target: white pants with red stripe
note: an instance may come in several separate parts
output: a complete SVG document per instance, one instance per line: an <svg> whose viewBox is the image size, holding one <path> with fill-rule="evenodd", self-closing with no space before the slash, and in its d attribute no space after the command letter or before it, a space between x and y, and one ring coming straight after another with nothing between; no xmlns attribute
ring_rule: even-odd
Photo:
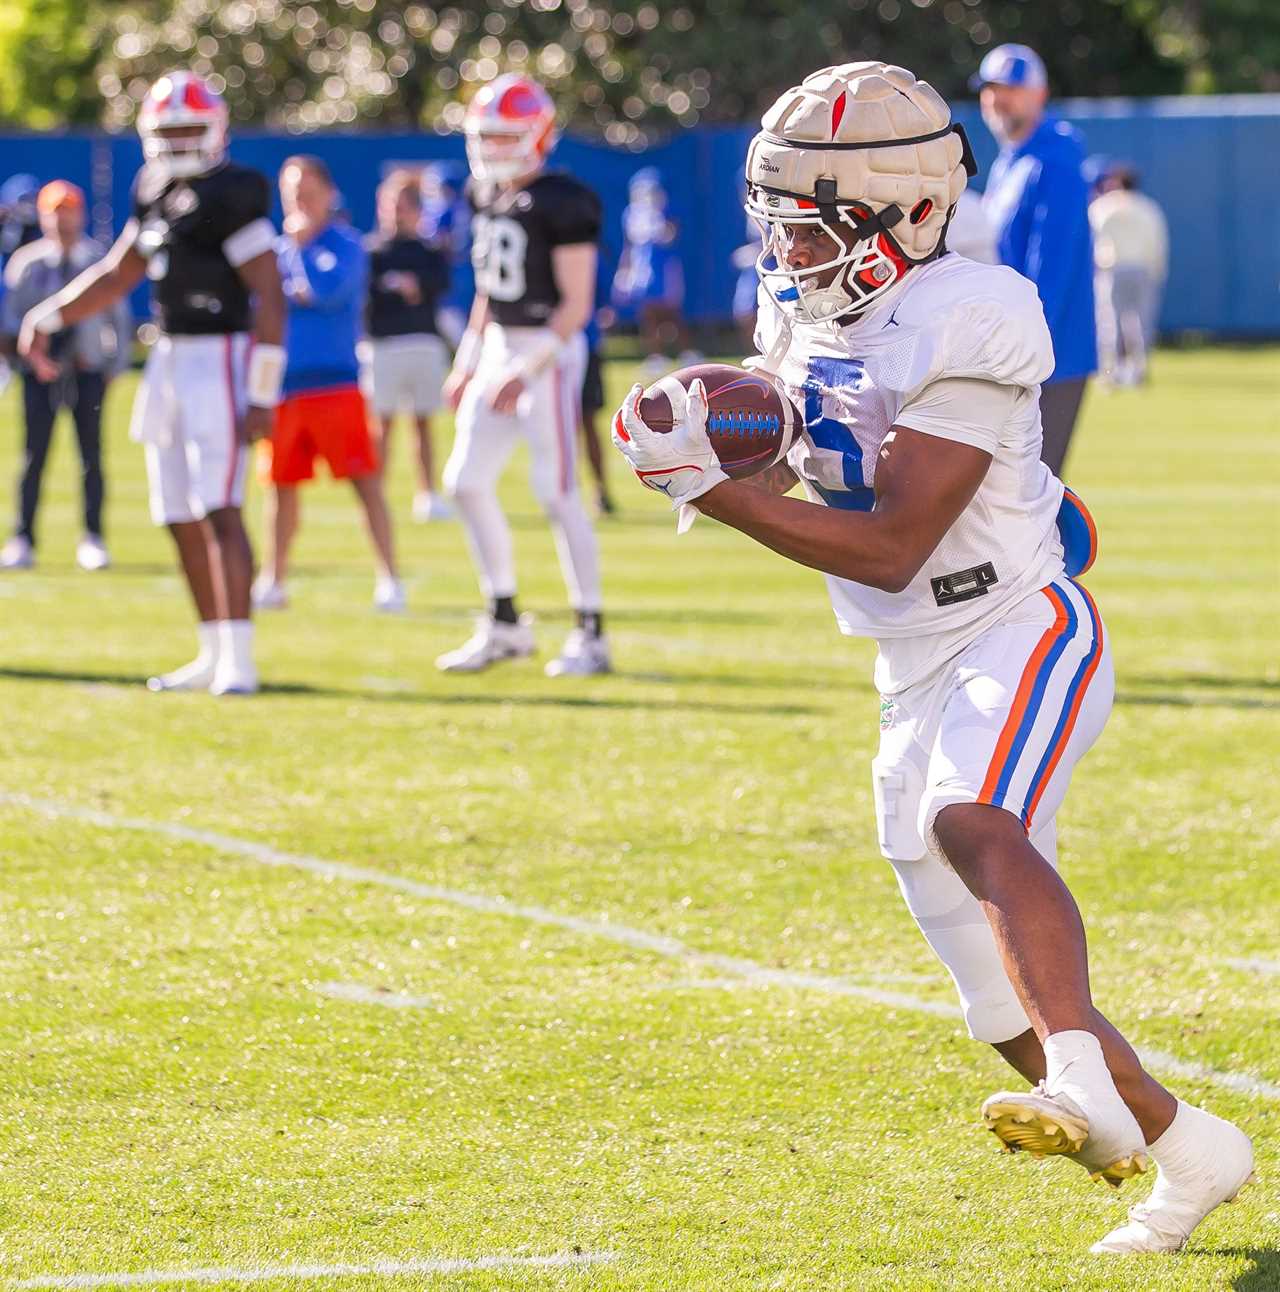
<svg viewBox="0 0 1280 1292"><path fill-rule="evenodd" d="M151 516L156 525L200 520L213 511L242 505L248 454L239 437L239 424L246 407L245 386L250 337L246 333L197 336L161 336L150 351L133 406L130 436L145 445Z"/></svg>
<svg viewBox="0 0 1280 1292"><path fill-rule="evenodd" d="M445 488L454 498L465 527L484 595L489 598L515 596L516 584L511 532L497 497L497 481L518 442L529 445L531 487L551 523L572 607L595 612L601 608L598 550L592 525L578 495L576 480L576 445L581 394L586 364L586 342L578 333L564 347L556 361L530 382L514 415L499 414L489 406L488 397L509 377L523 356L545 345L549 332L541 328L505 328L491 323L485 330L479 362L457 411L455 441L443 475Z"/></svg>
<svg viewBox="0 0 1280 1292"><path fill-rule="evenodd" d="M1099 737L1112 708L1114 669L1100 616L1083 587L1064 576L1015 605L1008 615L927 680L881 702L881 747L872 767L881 850L894 866L904 898L919 927L956 982L970 1035L985 1042L1007 1041L1031 1026L1005 973L990 928L980 906L942 856L932 829L938 813L952 803L988 803L1018 815L1033 845L1056 866L1056 817L1076 764Z"/></svg>

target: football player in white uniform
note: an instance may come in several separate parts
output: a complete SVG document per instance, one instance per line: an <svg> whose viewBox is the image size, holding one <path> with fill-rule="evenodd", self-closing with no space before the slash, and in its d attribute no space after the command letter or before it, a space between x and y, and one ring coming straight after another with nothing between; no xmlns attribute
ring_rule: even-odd
<svg viewBox="0 0 1280 1292"><path fill-rule="evenodd" d="M783 95L766 116L747 157L748 208L764 232L758 369L773 374L804 414L804 429L765 479L728 481L705 436L706 394L696 382L671 434L654 434L640 418L637 385L614 421L614 441L646 483L668 493L686 526L696 509L825 574L841 632L877 639L876 683L882 695L881 750L872 765L880 842L918 926L956 981L970 1035L992 1044L1036 1089L996 1094L983 1105L986 1123L1007 1146L1042 1154L1064 1153L1113 1185L1143 1170L1149 1153L1160 1171L1151 1197L1093 1248L1099 1252L1173 1251L1211 1209L1234 1196L1252 1174L1251 1141L1233 1125L1178 1100L1145 1072L1131 1046L1092 1004L1081 914L1056 869L1055 819L1075 764L1099 736L1113 703L1113 670L1103 622L1090 595L1072 577L1092 560L1092 525L1081 505L1040 462L1039 384L1053 369L1052 346L1034 286L1008 268L978 264L946 251L946 224L973 168L966 141L937 92L902 68L868 61L824 69ZM809 500L781 497L799 480Z"/></svg>
<svg viewBox="0 0 1280 1292"><path fill-rule="evenodd" d="M521 438L529 442L531 486L550 521L576 622L558 658L546 666L548 676L608 673L610 661L602 624L597 540L576 488L576 436L587 357L584 329L593 314L601 213L598 196L570 174L545 169L555 134L555 110L547 91L528 77L509 73L482 87L471 101L466 120L468 158L474 176L468 192L473 209L471 250L478 292L443 393L457 413L457 435L443 478L464 524L488 608L472 638L436 661L441 670L471 672L534 652L531 620L518 614L512 537L495 490L501 471Z"/></svg>

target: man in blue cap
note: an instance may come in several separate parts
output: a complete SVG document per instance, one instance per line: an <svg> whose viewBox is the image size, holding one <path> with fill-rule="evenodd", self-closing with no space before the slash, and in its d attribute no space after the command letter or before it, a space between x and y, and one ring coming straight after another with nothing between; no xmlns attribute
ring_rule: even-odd
<svg viewBox="0 0 1280 1292"><path fill-rule="evenodd" d="M1045 113L1049 87L1044 63L1034 51L1024 45L1004 44L987 53L970 85L978 90L983 118L1002 148L989 173L983 206L996 232L1000 260L1036 283L1053 342L1056 366L1041 392L1044 462L1060 477L1089 376L1097 367L1093 279L1093 261L1082 140L1072 127Z"/></svg>

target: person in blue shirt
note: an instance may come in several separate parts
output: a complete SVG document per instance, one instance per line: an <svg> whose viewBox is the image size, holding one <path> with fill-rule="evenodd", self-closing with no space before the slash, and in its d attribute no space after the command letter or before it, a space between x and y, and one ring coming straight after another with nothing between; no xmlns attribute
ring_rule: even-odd
<svg viewBox="0 0 1280 1292"><path fill-rule="evenodd" d="M996 233L999 260L1035 282L1053 342L1056 367L1042 388L1043 460L1060 477L1089 377L1097 368L1092 249L1082 139L1071 126L1046 113L1048 83L1044 63L1034 51L1024 45L1004 44L987 53L970 85L978 90L983 119L1002 147L988 178L982 206Z"/></svg>
<svg viewBox="0 0 1280 1292"><path fill-rule="evenodd" d="M667 195L656 167L644 167L631 178L628 193L629 200L623 216L624 246L612 283L611 302L618 320L638 322L642 342L649 352L644 370L656 377L671 368L666 355L680 349L679 364L686 365L700 357L688 349L682 311L684 296L683 271L676 244L677 226L667 215Z"/></svg>
<svg viewBox="0 0 1280 1292"><path fill-rule="evenodd" d="M364 512L377 566L374 603L380 611L400 612L406 607L395 563L391 524L363 397L359 389L356 350L367 291L368 256L358 234L333 218L336 190L327 168L319 158L302 155L288 158L280 169L279 184L284 214L284 234L277 243L278 264L288 310L283 391L269 444L265 444L261 461L264 484L269 484L262 572L254 586L255 604L264 609L281 609L288 603L285 588L289 553L300 519L298 484L313 478L316 456L324 458L334 479L350 479Z"/></svg>

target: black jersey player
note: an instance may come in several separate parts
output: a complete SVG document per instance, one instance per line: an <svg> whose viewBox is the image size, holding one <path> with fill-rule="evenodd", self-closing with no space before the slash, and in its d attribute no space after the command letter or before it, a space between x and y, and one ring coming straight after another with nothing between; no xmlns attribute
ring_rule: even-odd
<svg viewBox="0 0 1280 1292"><path fill-rule="evenodd" d="M533 632L528 617L518 615L511 533L496 496L497 479L516 444L524 438L530 449L532 487L552 526L576 622L559 656L546 666L549 676L608 672L609 654L601 629L601 598L596 538L577 491L575 456L586 353L583 331L593 312L601 210L597 195L572 176L543 169L554 138L555 112L546 90L525 76L505 75L483 87L472 100L466 122L468 155L474 178L470 190L476 299L444 393L457 412L457 438L443 477L466 528L488 608L473 638L436 661L445 671L474 671L534 652Z"/></svg>
<svg viewBox="0 0 1280 1292"><path fill-rule="evenodd" d="M46 358L48 336L67 324L93 315L149 277L160 336L149 357L133 410L131 435L145 445L152 518L170 529L199 619L199 651L191 664L148 680L151 690L209 689L217 695L257 690L250 617L251 549L241 518L247 443L269 433L283 369L282 335L284 308L268 212L271 191L265 176L227 160L227 106L198 76L178 70L154 84L140 109L138 124L146 160L134 183L132 216L105 259L26 315L19 344L38 373Z"/></svg>

